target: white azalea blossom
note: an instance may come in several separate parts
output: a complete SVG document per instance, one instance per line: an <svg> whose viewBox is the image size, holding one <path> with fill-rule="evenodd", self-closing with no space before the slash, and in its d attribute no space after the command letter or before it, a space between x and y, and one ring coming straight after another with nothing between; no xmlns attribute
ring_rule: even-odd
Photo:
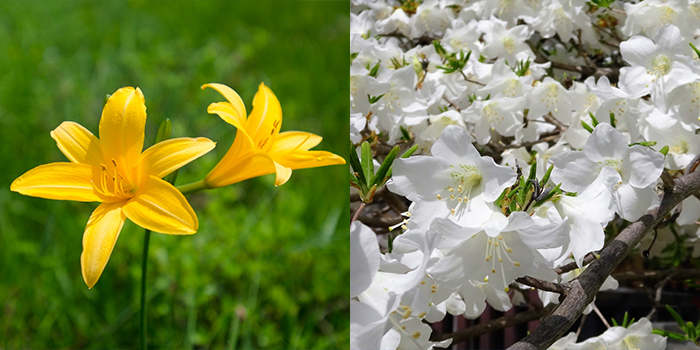
<svg viewBox="0 0 700 350"><path fill-rule="evenodd" d="M352 172L362 199L373 202L358 205L351 228L351 349L427 349L448 347L453 341L436 342L435 332L450 332L430 325L453 316L452 325L461 325L459 318L477 319L490 308L512 315L514 305L559 303L559 294L546 292L523 294L517 278L527 276L563 284L576 283L584 271L584 256L601 251L625 227L658 205L666 190L660 176L682 177L700 150L700 56L689 44L700 46L700 0L660 0L597 2L578 0L433 0L352 0L350 10L350 138L356 151L366 141L372 154L358 154L361 165L353 161ZM643 262L622 263L641 271L671 263L686 267L685 259L700 256L700 201L690 196L654 232L645 236L631 254ZM650 320L642 319L625 327L612 327L598 336L571 333L552 343L551 349L601 349L664 348L665 337L652 334ZM374 177L391 149L399 148L386 183ZM560 274L554 272L572 260L579 268ZM618 283L608 275L600 289L615 289ZM602 316L610 319L609 311L601 307ZM401 157L409 148L413 155Z"/></svg>

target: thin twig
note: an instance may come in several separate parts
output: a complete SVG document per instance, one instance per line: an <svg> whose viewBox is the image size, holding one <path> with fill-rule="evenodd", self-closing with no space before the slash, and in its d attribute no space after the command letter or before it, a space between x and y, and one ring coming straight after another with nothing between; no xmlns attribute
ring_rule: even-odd
<svg viewBox="0 0 700 350"><path fill-rule="evenodd" d="M591 304L592 307L594 312L597 314L603 323L607 328L611 328L610 324L607 321L595 304Z"/></svg>
<svg viewBox="0 0 700 350"><path fill-rule="evenodd" d="M587 319L588 314L582 314L580 324L576 332L577 337L579 336L581 332L585 322Z"/></svg>
<svg viewBox="0 0 700 350"><path fill-rule="evenodd" d="M554 269L554 271L558 274L562 274L576 269L580 267L575 263L577 262L572 262L570 263L565 265ZM585 266L589 264L597 258L596 253L592 252L586 255L583 260L582 265Z"/></svg>
<svg viewBox="0 0 700 350"><path fill-rule="evenodd" d="M561 294L565 294L568 292L568 288L566 285L542 280L526 275L527 276L520 277L515 280L517 282L523 284L545 291Z"/></svg>
<svg viewBox="0 0 700 350"><path fill-rule="evenodd" d="M551 112L543 116L543 118L548 122L556 127L560 130L565 132L568 128L568 126L567 126L551 115Z"/></svg>
<svg viewBox="0 0 700 350"><path fill-rule="evenodd" d="M358 208L356 210L352 218L351 223L355 221L359 216L359 215L362 210L366 205L365 201L364 203L363 201Z"/></svg>
<svg viewBox="0 0 700 350"><path fill-rule="evenodd" d="M480 82L469 79L462 70L459 70L459 71L465 80L468 82L482 86L486 86L487 85Z"/></svg>
<svg viewBox="0 0 700 350"><path fill-rule="evenodd" d="M440 341L452 338L452 345L465 341L478 336L498 330L525 323L538 319L543 316L547 315L557 305L551 304L540 309L535 309L498 318L485 323L481 323L452 333L440 334L436 332L431 333L430 341Z"/></svg>
<svg viewBox="0 0 700 350"><path fill-rule="evenodd" d="M448 98L444 93L442 97L442 98L458 112L461 112L461 110L455 103L448 99Z"/></svg>

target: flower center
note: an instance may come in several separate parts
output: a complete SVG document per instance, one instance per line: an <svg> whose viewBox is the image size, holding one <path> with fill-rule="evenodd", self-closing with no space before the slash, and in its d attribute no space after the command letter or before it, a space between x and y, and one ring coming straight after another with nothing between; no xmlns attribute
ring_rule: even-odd
<svg viewBox="0 0 700 350"><path fill-rule="evenodd" d="M502 235L499 235L495 238L489 237L486 245L485 262L491 262L491 273L495 274L497 270L496 262L498 262L498 267L500 270L501 277L505 286L505 291L509 292L508 284L505 278L504 258L516 267L520 267L520 263L511 259L508 255L513 253L513 249L508 246ZM483 282L487 282L490 278L486 277Z"/></svg>
<svg viewBox="0 0 700 350"><path fill-rule="evenodd" d="M604 166L608 166L614 168L612 169L616 170L621 176L623 172L622 166L623 160L609 159L607 159L602 162L598 162Z"/></svg>
<svg viewBox="0 0 700 350"><path fill-rule="evenodd" d="M670 72L671 66L671 61L669 57L663 54L659 54L652 59L651 64L652 65L651 70L651 74L655 75L658 77L665 75Z"/></svg>
<svg viewBox="0 0 700 350"><path fill-rule="evenodd" d="M470 165L460 164L457 170L450 171L450 176L453 180L456 187L449 186L444 189L443 193L439 194L436 196L438 200L449 200L449 205L452 206L451 210L451 214L456 215L458 210L460 213L468 209L468 202L471 196L472 190L480 185L483 176L476 166Z"/></svg>
<svg viewBox="0 0 700 350"><path fill-rule="evenodd" d="M102 195L102 196L117 200L123 200L132 197L136 191L136 188L130 184L124 182L124 176L119 171L116 160L111 159L113 166L111 174L105 164L100 164L101 168L99 179L99 184L92 180L92 185L95 191Z"/></svg>
<svg viewBox="0 0 700 350"><path fill-rule="evenodd" d="M676 140L676 142L674 142L672 147L670 147L669 152L670 153L674 155L685 154L688 152L688 143L684 140Z"/></svg>
<svg viewBox="0 0 700 350"><path fill-rule="evenodd" d="M503 44L506 50L509 54L513 54L513 53L515 50L515 43L513 38L509 37L505 37L503 40Z"/></svg>

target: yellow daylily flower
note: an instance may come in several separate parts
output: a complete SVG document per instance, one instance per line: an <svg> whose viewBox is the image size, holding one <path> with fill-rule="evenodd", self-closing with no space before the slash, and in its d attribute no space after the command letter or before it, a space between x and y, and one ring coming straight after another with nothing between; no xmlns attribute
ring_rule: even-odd
<svg viewBox="0 0 700 350"><path fill-rule="evenodd" d="M99 126L99 140L89 130L74 122L64 122L50 133L62 152L70 161L41 165L25 173L12 183L11 190L25 195L51 199L101 203L90 216L84 233L81 260L82 275L88 287L92 288L100 277L108 261L126 218L146 229L167 234L194 234L198 228L198 221L194 211L185 198L174 186L161 178L213 149L216 144L207 138L181 138L164 140L143 151L146 111L144 96L139 88L125 87L120 89L111 96L104 107Z"/></svg>
<svg viewBox="0 0 700 350"><path fill-rule="evenodd" d="M204 181L209 189L228 185L254 177L276 173L275 186L286 183L294 169L309 168L346 163L342 157L326 151L309 151L321 142L322 137L306 132L297 131L279 132L282 122L282 113L279 101L270 89L261 83L253 101L253 110L246 119L246 108L240 96L231 88L223 84L211 83L203 85L201 89L213 88L224 96L228 102L211 103L208 108L209 113L218 115L224 120L238 129L233 145L222 159L206 177Z"/></svg>

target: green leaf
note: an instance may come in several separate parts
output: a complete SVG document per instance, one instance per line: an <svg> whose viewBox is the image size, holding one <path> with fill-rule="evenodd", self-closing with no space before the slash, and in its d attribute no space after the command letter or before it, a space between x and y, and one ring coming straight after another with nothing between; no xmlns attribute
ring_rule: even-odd
<svg viewBox="0 0 700 350"><path fill-rule="evenodd" d="M370 104L373 104L379 101L384 95L384 94L377 96L370 96L368 93L368 99Z"/></svg>
<svg viewBox="0 0 700 350"><path fill-rule="evenodd" d="M418 148L418 145L416 144L404 152L404 154L399 158L407 158L413 154ZM392 177L393 175L393 164L392 166L387 173L387 176L386 174L387 179Z"/></svg>
<svg viewBox="0 0 700 350"><path fill-rule="evenodd" d="M627 327L628 317L628 312L625 312L623 319L622 327L623 325L623 327Z"/></svg>
<svg viewBox="0 0 700 350"><path fill-rule="evenodd" d="M666 156L669 150L669 147L668 146L664 146L659 152L665 156Z"/></svg>
<svg viewBox="0 0 700 350"><path fill-rule="evenodd" d="M612 321L613 326L619 326L615 319L616 318L611 318L611 323Z"/></svg>
<svg viewBox="0 0 700 350"><path fill-rule="evenodd" d="M592 120L593 126L594 127L596 127L599 123L597 119L595 117L590 111L589 114Z"/></svg>
<svg viewBox="0 0 700 350"><path fill-rule="evenodd" d="M362 170L366 179L372 179L374 175L374 168L372 151L369 142L366 141L361 144L361 151L362 159L361 157ZM371 185L368 181L368 186Z"/></svg>
<svg viewBox="0 0 700 350"><path fill-rule="evenodd" d="M369 76L377 78L378 71L380 64L381 60L379 60L376 64L375 66L370 69Z"/></svg>
<svg viewBox="0 0 700 350"><path fill-rule="evenodd" d="M610 123L613 127L614 128L616 127L615 118L614 112L613 114L611 111L610 116Z"/></svg>
<svg viewBox="0 0 700 350"><path fill-rule="evenodd" d="M680 340L687 340L686 336L681 334L664 330L657 329L653 329L651 333L656 334L668 337L673 339Z"/></svg>
<svg viewBox="0 0 700 350"><path fill-rule="evenodd" d="M383 186L386 181L386 176L389 170L393 164L393 162L399 151L400 148L397 144L389 153L385 158L379 169L377 171L376 175L372 177L371 182L370 180L370 185L375 185L375 184L379 187Z"/></svg>
<svg viewBox="0 0 700 350"><path fill-rule="evenodd" d="M553 170L553 165L551 165L546 172L539 184L540 186L540 188L544 188L544 187L547 183Z"/></svg>
<svg viewBox="0 0 700 350"><path fill-rule="evenodd" d="M160 124L159 129L156 138L156 143L157 143L170 138L172 127L171 122L169 118L167 118Z"/></svg>
<svg viewBox="0 0 700 350"><path fill-rule="evenodd" d="M417 144L415 145L414 145L405 152L404 153L401 157L402 158L407 158L411 156L417 150L419 145Z"/></svg>
<svg viewBox="0 0 700 350"><path fill-rule="evenodd" d="M581 121L581 123L584 129L585 129L590 133L594 132L593 131L593 128L585 122L583 121Z"/></svg>
<svg viewBox="0 0 700 350"><path fill-rule="evenodd" d="M409 141L411 140L411 136L407 129L406 129L402 126L400 126L400 130L402 134L402 139L406 140L404 141Z"/></svg>
<svg viewBox="0 0 700 350"><path fill-rule="evenodd" d="M681 329L683 329L685 332L686 325L684 321L681 317L671 306L667 304L665 307L667 310L669 312L679 325Z"/></svg>
<svg viewBox="0 0 700 350"><path fill-rule="evenodd" d="M591 0L592 3L599 7L609 8L609 6L616 0Z"/></svg>
<svg viewBox="0 0 700 350"><path fill-rule="evenodd" d="M698 56L700 59L700 51L696 46L691 43L688 44L691 46L691 47L695 52Z"/></svg>
<svg viewBox="0 0 700 350"><path fill-rule="evenodd" d="M351 142L350 149L350 164L353 172L357 174L358 182L366 186L367 182L362 169L361 163L356 151L355 147Z"/></svg>

